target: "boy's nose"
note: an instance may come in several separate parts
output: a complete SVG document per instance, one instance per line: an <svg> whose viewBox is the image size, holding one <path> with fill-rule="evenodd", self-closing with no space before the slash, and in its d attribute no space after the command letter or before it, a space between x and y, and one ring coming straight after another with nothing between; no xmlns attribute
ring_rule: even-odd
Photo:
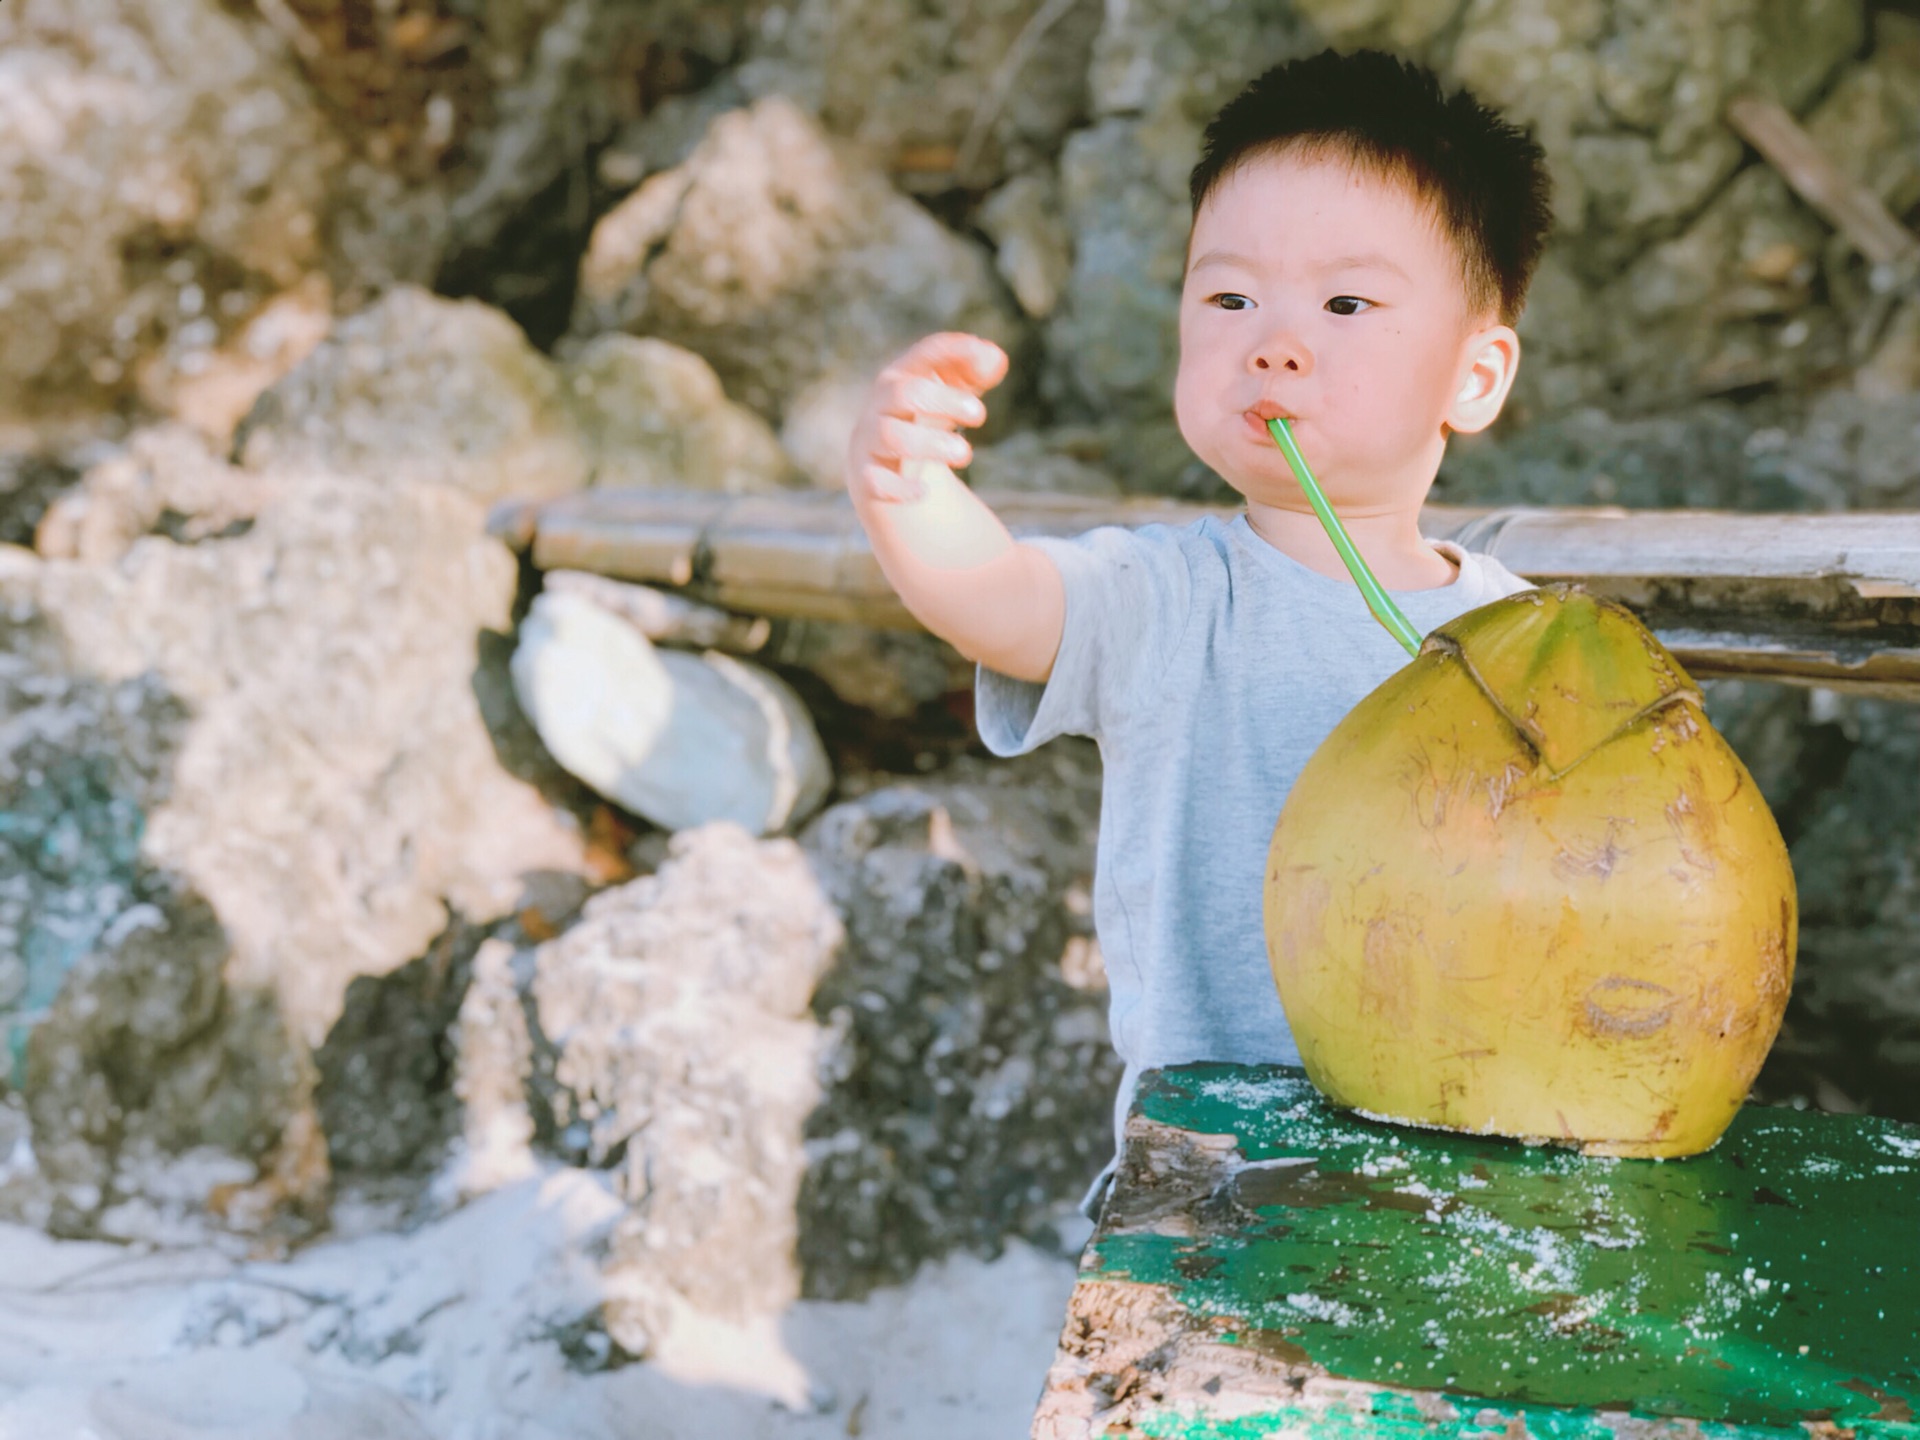
<svg viewBox="0 0 1920 1440"><path fill-rule="evenodd" d="M1257 372L1284 370L1303 375L1312 370L1312 353L1297 334L1285 328L1272 333L1251 354L1251 368Z"/></svg>

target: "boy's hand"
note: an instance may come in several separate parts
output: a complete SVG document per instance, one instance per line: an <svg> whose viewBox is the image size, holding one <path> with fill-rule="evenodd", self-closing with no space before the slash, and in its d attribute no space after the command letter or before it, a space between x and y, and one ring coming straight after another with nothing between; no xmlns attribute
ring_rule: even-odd
<svg viewBox="0 0 1920 1440"><path fill-rule="evenodd" d="M917 471L924 462L951 469L966 465L973 458L970 444L955 431L957 426L979 426L988 414L980 395L998 384L1008 371L1008 357L1000 347L980 337L960 332L941 332L922 338L887 366L876 379L852 437L847 462L847 485L855 500L898 502L920 499L925 487Z"/></svg>

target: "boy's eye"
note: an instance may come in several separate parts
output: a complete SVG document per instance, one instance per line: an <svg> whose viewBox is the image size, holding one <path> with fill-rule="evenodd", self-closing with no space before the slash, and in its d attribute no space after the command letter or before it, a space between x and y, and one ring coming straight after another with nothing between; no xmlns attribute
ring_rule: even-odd
<svg viewBox="0 0 1920 1440"><path fill-rule="evenodd" d="M1232 293L1223 293L1211 297L1211 303L1223 309L1235 311L1251 308L1252 302L1246 296Z"/></svg>
<svg viewBox="0 0 1920 1440"><path fill-rule="evenodd" d="M1373 302L1354 296L1337 296L1329 300L1325 306L1328 310L1337 315L1349 316L1361 313L1361 307L1371 308Z"/></svg>

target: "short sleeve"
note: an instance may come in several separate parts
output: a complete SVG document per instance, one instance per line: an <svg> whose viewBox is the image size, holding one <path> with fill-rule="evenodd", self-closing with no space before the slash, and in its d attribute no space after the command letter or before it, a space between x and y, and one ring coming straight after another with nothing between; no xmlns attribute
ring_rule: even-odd
<svg viewBox="0 0 1920 1440"><path fill-rule="evenodd" d="M1161 674L1172 645L1184 628L1191 602L1192 578L1179 531L1158 524L1135 530L1108 525L1072 538L1042 537L1029 541L1053 559L1064 581L1065 611L1061 644L1045 685L1015 679L983 666L976 668L975 719L984 745L997 756L1021 755L1064 733L1103 739L1141 704Z"/></svg>

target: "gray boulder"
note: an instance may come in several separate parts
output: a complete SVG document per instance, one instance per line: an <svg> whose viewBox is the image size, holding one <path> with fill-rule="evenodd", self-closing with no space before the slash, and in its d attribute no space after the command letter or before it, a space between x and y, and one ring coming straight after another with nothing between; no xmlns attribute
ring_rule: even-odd
<svg viewBox="0 0 1920 1440"><path fill-rule="evenodd" d="M132 392L144 366L178 372L191 354L205 354L263 300L321 266L331 174L345 150L287 58L236 12L211 0L23 0L0 11L0 281L9 319L0 343L0 417L18 418L100 410ZM147 387L164 395L168 378L151 373Z"/></svg>
<svg viewBox="0 0 1920 1440"><path fill-rule="evenodd" d="M401 286L345 321L299 366L263 394L239 429L235 450L249 469L291 466L358 474L392 485L445 484L483 501L509 495L538 499L565 494L586 484L592 464L560 375L506 315L475 301L447 301L413 286Z"/></svg>
<svg viewBox="0 0 1920 1440"><path fill-rule="evenodd" d="M184 544L245 533L277 488L271 477L237 471L217 461L204 434L183 424L169 423L136 432L122 450L88 469L74 486L54 499L36 528L35 547L42 556L102 565L117 562L140 538L160 532Z"/></svg>
<svg viewBox="0 0 1920 1440"><path fill-rule="evenodd" d="M808 671L826 685L840 702L898 722L915 716L925 706L949 696L971 692L974 666L945 642L921 630L891 630L840 622L796 620L780 626L761 657L767 661Z"/></svg>
<svg viewBox="0 0 1920 1440"><path fill-rule="evenodd" d="M476 636L506 629L516 581L512 556L484 534L482 507L458 492L305 472L289 476L243 534L191 543L144 535L111 565L14 557L0 571L0 604L12 618L6 650L14 702L27 710L10 743L27 745L0 779L0 810L36 819L23 834L48 850L6 893L33 957L26 991L8 1007L13 1031L42 1062L25 1076L36 1150L55 1157L77 1224L140 1188L127 1137L152 1136L160 1149L204 1144L260 1163L269 1206L307 1207L325 1187L325 1152L311 1107L312 1053L336 1023L353 977L390 971L423 952L453 911L482 920L514 909L531 871L580 871L583 839L535 790L503 772L475 695ZM147 1040L136 978L177 945L180 974L217 961L225 990L206 1029ZM170 1072L143 1092L102 1058L126 1050ZM166 895L199 897L222 936L176 917ZM63 1104L75 1087L110 1086L100 1104Z"/></svg>
<svg viewBox="0 0 1920 1440"><path fill-rule="evenodd" d="M1072 265L1073 238L1067 226L1056 182L1048 171L1019 175L992 193L981 207L979 224L996 242L996 266L1025 312L1041 320L1053 312Z"/></svg>
<svg viewBox="0 0 1920 1440"><path fill-rule="evenodd" d="M156 1207L132 1176L155 1179L166 1158L204 1149L266 1169L311 1086L303 1050L288 1034L273 995L222 983L232 946L206 900L146 876L133 897L65 978L52 1003L27 1035L23 1091L33 1124L35 1160L56 1199L47 1221L56 1230L138 1234L140 1214ZM317 1219L326 1198L318 1185L280 1198L290 1206L275 1221Z"/></svg>
<svg viewBox="0 0 1920 1440"><path fill-rule="evenodd" d="M1754 90L1798 111L1827 85L1864 40L1863 12L1856 0L1823 0L1785 12L1761 0L1729 0L1710 6L1674 6L1651 0L1603 0L1571 6L1556 0L1471 0L1450 55L1450 74L1512 119L1533 126L1553 165L1560 238L1576 273L1589 282L1604 281L1653 241L1672 235L1702 209L1742 162L1742 144L1724 119L1727 102L1742 90Z"/></svg>
<svg viewBox="0 0 1920 1440"><path fill-rule="evenodd" d="M843 1297L906 1278L927 1258L958 1249L992 1253L1013 1233L1043 1239L1064 1203L1075 1201L1111 1152L1111 1107L1120 1069L1106 1032L1106 982L1091 933L1090 890L1099 790L1097 759L1090 744L1056 744L1018 763L965 761L924 780L887 786L826 811L802 839L846 926L841 960L816 988L812 1008L838 1037L833 1084L807 1123L811 1160L802 1197L800 1252L809 1294Z"/></svg>
<svg viewBox="0 0 1920 1440"><path fill-rule="evenodd" d="M992 1253L1011 1234L1047 1240L1060 1211L1093 1177L1111 1145L1111 1100L1119 1072L1104 1029L1105 984L1087 910L1098 782L1092 746L1071 745L1007 766L967 762L927 780L881 787L826 812L795 845L716 824L678 833L658 874L597 895L566 935L516 957L491 953L486 992L462 1030L462 1072L486 1112L469 1130L469 1153L491 1149L496 1168L526 1128L568 1160L608 1170L629 1208L607 1243L612 1292L653 1299L608 1313L609 1335L638 1354L682 1306L736 1316L769 1310L800 1294L846 1298L907 1277L923 1262L959 1248ZM521 1073L530 1076L524 1114L513 1094Z"/></svg>
<svg viewBox="0 0 1920 1440"><path fill-rule="evenodd" d="M613 328L663 339L696 351L712 363L728 393L801 439L787 448L820 483L837 483L854 404L882 363L927 331L964 328L1011 346L1020 328L982 246L949 232L932 215L894 190L883 173L824 133L801 109L784 99L770 98L718 117L684 164L653 176L598 222L581 268L574 331L585 336Z"/></svg>
<svg viewBox="0 0 1920 1440"><path fill-rule="evenodd" d="M1087 65L1101 7L1076 0L986 0L961 8L905 6L887 0L801 0L763 28L740 75L741 86L756 97L782 93L807 104L832 133L853 139L881 158L905 188L924 190L986 187L1055 153L1065 132L1085 117Z"/></svg>
<svg viewBox="0 0 1920 1440"><path fill-rule="evenodd" d="M1617 504L1637 508L1690 508L1771 511L1820 511L1853 508L1906 508L1920 502L1920 396L1879 400L1836 389L1811 400L1740 406L1724 400L1706 401L1645 418L1618 418L1596 408L1582 407L1503 434L1454 438L1432 498L1451 504Z"/></svg>
<svg viewBox="0 0 1920 1440"><path fill-rule="evenodd" d="M843 937L840 921L798 846L790 840L756 840L735 825L720 823L678 834L661 872L595 896L574 928L537 951L525 992L532 1031L533 1115L543 1141L574 1162L610 1169L629 1209L609 1240L608 1265L649 1282L621 1289L639 1298L665 1293L708 1312L733 1317L776 1311L798 1296L796 1203L807 1161L801 1132L820 1095L831 1038L812 1018L810 996L836 956ZM643 1355L671 1314L652 1300L636 1311L610 1306L607 1331L630 1352Z"/></svg>
<svg viewBox="0 0 1920 1440"><path fill-rule="evenodd" d="M563 366L563 382L587 443L594 486L698 489L743 494L775 490L800 480L772 430L758 415L727 398L711 366L699 354L656 339L609 333L590 340Z"/></svg>
<svg viewBox="0 0 1920 1440"><path fill-rule="evenodd" d="M1788 842L1802 904L1800 942L1792 999L1780 1037L1755 1085L1764 1101L1920 1119L1920 913L1920 822L1907 787L1888 781L1920 766L1920 730L1911 705L1780 686L1715 681L1708 686L1708 710L1754 774Z"/></svg>

